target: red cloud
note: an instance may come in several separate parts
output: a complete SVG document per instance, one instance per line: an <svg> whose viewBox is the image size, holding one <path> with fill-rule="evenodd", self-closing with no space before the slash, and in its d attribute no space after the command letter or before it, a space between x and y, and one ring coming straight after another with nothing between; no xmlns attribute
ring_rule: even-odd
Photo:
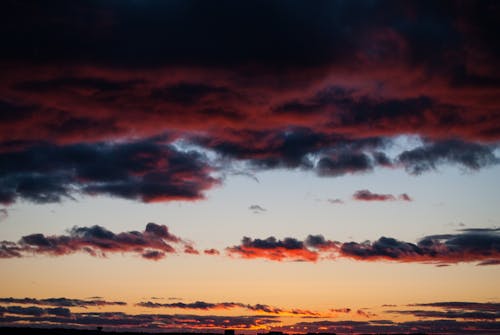
<svg viewBox="0 0 500 335"><path fill-rule="evenodd" d="M379 194L373 193L368 190L359 190L354 193L353 197L355 200L366 201L393 201L397 199L392 195L390 194Z"/></svg>
<svg viewBox="0 0 500 335"><path fill-rule="evenodd" d="M457 234L436 235L426 236L416 244L397 240L393 238L383 237L373 242L367 241L362 243L352 242L340 242L327 240L321 235L311 235L304 241L288 238L282 241L271 237L264 240L245 237L240 245L227 248L227 252L231 255L236 255L244 259L261 258L277 261L292 260L310 261L314 262L321 259L349 258L361 261L385 261L430 263L438 265L463 262L480 262L479 265L496 265L500 257L500 240L498 229L469 229Z"/></svg>
<svg viewBox="0 0 500 335"><path fill-rule="evenodd" d="M213 249L206 249L204 250L204 254L211 255L218 255L221 253L217 250L212 248Z"/></svg>
<svg viewBox="0 0 500 335"><path fill-rule="evenodd" d="M180 244L184 246L185 252L196 253L194 247L180 238L170 233L166 226L153 223L148 223L143 232L134 231L117 233L116 234L100 226L84 227L74 227L70 230L68 235L50 236L46 236L42 234L33 234L25 236L17 243L3 241L1 244L0 254L3 258L16 257L22 257L31 254L42 254L54 256L66 255L78 252L84 252L94 256L105 256L110 253L130 253L137 254L146 259L154 260L158 260L165 257L168 253L176 253L176 248L172 245Z"/></svg>
<svg viewBox="0 0 500 335"><path fill-rule="evenodd" d="M408 201L412 201L411 197L409 196L405 193L401 194L397 197L391 194L382 194L372 193L371 191L367 190L359 190L359 191L354 192L353 199L360 201L393 201L397 200Z"/></svg>

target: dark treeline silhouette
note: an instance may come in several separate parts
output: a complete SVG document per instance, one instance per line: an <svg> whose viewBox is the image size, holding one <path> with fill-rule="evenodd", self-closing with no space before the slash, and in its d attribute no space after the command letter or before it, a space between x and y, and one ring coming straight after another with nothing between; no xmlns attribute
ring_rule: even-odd
<svg viewBox="0 0 500 335"><path fill-rule="evenodd" d="M80 329L58 328L42 328L20 327L0 327L0 334L11 335L90 335L106 333L107 334L119 334L134 335L157 334L160 332L123 331L118 331L106 330L101 327L97 327L96 329ZM211 332L170 332L166 331L162 333L173 335L191 335L195 334L200 335L222 335L221 333ZM360 335L427 335L424 333L364 333ZM287 333L271 331L267 333L258 333L258 335L287 335ZM334 333L307 333L306 335L337 335ZM235 334L235 332L231 330L226 330L223 335Z"/></svg>

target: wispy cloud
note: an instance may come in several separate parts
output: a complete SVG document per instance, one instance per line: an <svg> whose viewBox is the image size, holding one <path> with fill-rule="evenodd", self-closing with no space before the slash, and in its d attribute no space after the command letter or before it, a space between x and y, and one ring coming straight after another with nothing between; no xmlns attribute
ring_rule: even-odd
<svg viewBox="0 0 500 335"><path fill-rule="evenodd" d="M308 317L330 317L333 315L314 311L296 308L294 309L288 309L276 307L265 304L248 304L237 302L221 302L215 303L202 301L198 301L190 303L179 302L171 303L158 303L149 301L136 303L136 306L151 308L173 308L178 309L201 310L207 311L208 310L218 310L239 309L243 309L254 312L259 312L269 314Z"/></svg>
<svg viewBox="0 0 500 335"><path fill-rule="evenodd" d="M46 298L42 299L32 298L22 298L4 297L0 299L0 303L15 304L23 304L47 306L68 307L84 307L117 306L124 306L128 303L121 301L108 301L101 298L83 299L76 299L60 297L58 298Z"/></svg>

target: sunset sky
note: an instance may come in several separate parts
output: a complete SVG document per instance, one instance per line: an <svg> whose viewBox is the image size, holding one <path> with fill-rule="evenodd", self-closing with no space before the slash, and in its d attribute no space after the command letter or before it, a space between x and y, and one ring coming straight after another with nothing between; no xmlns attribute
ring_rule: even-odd
<svg viewBox="0 0 500 335"><path fill-rule="evenodd" d="M416 332L435 334L499 334L500 324L500 1L206 1L183 0L7 1L0 3L0 325L113 329L117 330L222 332L226 328L249 334L274 330L291 333L334 332L338 334Z"/></svg>

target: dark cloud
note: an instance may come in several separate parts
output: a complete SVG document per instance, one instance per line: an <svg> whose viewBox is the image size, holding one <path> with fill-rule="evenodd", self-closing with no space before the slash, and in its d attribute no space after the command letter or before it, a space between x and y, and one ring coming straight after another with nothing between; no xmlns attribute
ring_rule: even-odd
<svg viewBox="0 0 500 335"><path fill-rule="evenodd" d="M404 193L402 195L401 193L398 197L399 200L406 201L413 201L413 200L408 194Z"/></svg>
<svg viewBox="0 0 500 335"><path fill-rule="evenodd" d="M230 163L243 160L249 169L297 168L314 171L322 177L371 172L377 167L405 168L412 175L450 164L476 170L499 162L494 152L500 138L498 42L498 6L493 2L410 2L318 1L313 7L300 0L284 5L278 1L223 1L213 7L200 0L153 2L123 1L88 1L84 3L57 1L51 6L9 1L1 6L0 23L2 81L0 95L0 203L9 204L21 199L39 203L55 202L81 194L105 195L142 201L197 200L218 181L209 175L214 169L200 152L181 150L173 145L148 140L157 134L171 133L174 138L216 153ZM426 140L421 147L388 156L387 146L400 135L414 135Z"/></svg>
<svg viewBox="0 0 500 335"><path fill-rule="evenodd" d="M231 133L224 136L228 139L215 137L211 138L196 138L195 141L199 144L210 148L223 156L236 158L246 160L253 166L264 169L281 168L299 168L309 169L313 167L313 162L308 158L308 154L313 154L325 147L336 142L336 137L314 131L310 129L301 127L294 127L293 129L259 130L252 130L243 132Z"/></svg>
<svg viewBox="0 0 500 335"><path fill-rule="evenodd" d="M409 173L417 175L429 170L434 170L438 166L446 163L459 165L471 170L477 170L483 167L499 163L499 159L494 155L493 148L487 145L483 145L476 143L468 143L458 140L449 140L426 144L421 147L401 153L398 157L398 159Z"/></svg>
<svg viewBox="0 0 500 335"><path fill-rule="evenodd" d="M397 200L406 201L412 201L412 199L405 193L401 194L397 197L391 194L382 194L374 193L370 191L365 189L366 190L359 190L354 193L353 198L354 199L360 201L393 201Z"/></svg>
<svg viewBox="0 0 500 335"><path fill-rule="evenodd" d="M203 192L218 182L209 175L211 169L203 156L195 151L179 151L172 146L149 140L144 141L109 144L104 143L61 146L45 144L19 151L0 153L0 199L5 203L10 203L18 199L23 199L38 203L57 202L64 198L71 198L73 194L82 193L92 195L104 194L117 197L145 201L196 200L204 197Z"/></svg>
<svg viewBox="0 0 500 335"><path fill-rule="evenodd" d="M141 81L134 80L130 81L117 81L107 80L103 78L83 77L59 77L43 81L39 80L34 80L21 82L15 85L14 89L22 91L43 93L47 92L68 90L69 91L88 90L96 92L109 92L122 91L130 89L141 83Z"/></svg>
<svg viewBox="0 0 500 335"><path fill-rule="evenodd" d="M145 3L138 5L135 1L114 2L103 4L93 1L83 4L68 4L60 0L50 9L33 4L27 8L15 3L5 4L2 18L2 37L5 41L5 52L1 59L43 63L73 63L78 62L118 67L157 67L163 65L233 66L254 63L267 69L309 66L342 62L352 63L353 55L361 54L375 60L394 56L391 52L395 42L383 38L385 43L369 49L364 41L371 36L372 29L381 30L382 23L394 30L411 45L414 65L424 63L447 65L442 58L443 52L457 48L458 35L447 13L459 6L448 5L447 12L437 5L427 8L413 4L404 5L392 4L398 9L390 10L391 4L356 2L352 3L323 1L312 7L297 0L285 8L277 1L235 2L223 1L215 8L197 0L188 2L188 6L179 1L164 3ZM29 21L25 15L27 10L36 11ZM407 13L413 11L417 14L417 18ZM82 15L76 17L75 10Z"/></svg>
<svg viewBox="0 0 500 335"><path fill-rule="evenodd" d="M442 311L420 310L403 310L401 311L387 311L390 313L406 315L411 315L420 318L428 318L451 319L455 320L460 319L485 320L496 320L500 318L500 312L490 312L468 311Z"/></svg>
<svg viewBox="0 0 500 335"><path fill-rule="evenodd" d="M320 176L339 176L347 174L360 173L370 172L373 168L373 164L367 155L363 153L343 153L334 156L324 157L319 160L317 166L317 171Z"/></svg>
<svg viewBox="0 0 500 335"><path fill-rule="evenodd" d="M393 201L397 199L392 195L390 194L381 194L373 193L368 190L359 190L354 193L353 198L353 199L361 201Z"/></svg>
<svg viewBox="0 0 500 335"><path fill-rule="evenodd" d="M341 199L337 198L333 199L328 199L327 201L331 204L342 204L345 202Z"/></svg>
<svg viewBox="0 0 500 335"><path fill-rule="evenodd" d="M463 334L477 335L488 334L494 334L498 331L499 323L491 321L462 321L437 319L438 320L423 320L400 322L395 322L388 320L347 321L324 321L302 322L296 323L288 326L274 327L272 329L287 332L305 332L349 334L354 333L393 334L442 334L446 335Z"/></svg>
<svg viewBox="0 0 500 335"><path fill-rule="evenodd" d="M249 205L249 210L253 211L252 212L257 214L260 213L267 211L268 210L263 207L259 205L251 205L250 207Z"/></svg>
<svg viewBox="0 0 500 335"><path fill-rule="evenodd" d="M385 261L429 263L439 265L463 262L479 262L479 265L495 265L500 258L500 238L497 227L492 229L479 229L465 230L457 234L433 235L424 237L416 243L405 242L389 237L382 237L373 242L367 241L361 243L355 242L340 242L325 239L322 235L310 235L303 241L292 238L281 240L271 237L264 240L244 237L240 245L227 248L227 252L231 255L235 255L245 259L260 258L278 261L290 260L315 261L322 259L335 259L340 257L363 261Z"/></svg>
<svg viewBox="0 0 500 335"><path fill-rule="evenodd" d="M465 232L458 234L436 235L424 237L416 244L396 240L392 238L382 237L378 240L374 242L357 243L353 242L344 243L341 248L341 253L344 257L348 257L361 260L380 260L380 259L409 262L452 263L482 261L494 259L498 259L500 255L500 251L499 247L500 237L496 229L486 230L479 232Z"/></svg>
<svg viewBox="0 0 500 335"><path fill-rule="evenodd" d="M121 306L128 305L124 302L120 301L110 301L102 300L102 298L86 300L78 299L62 298L47 298L43 299L29 298L18 298L6 297L4 298L0 298L0 303L15 304L25 304L46 306L67 307L80 307L103 306Z"/></svg>
<svg viewBox="0 0 500 335"><path fill-rule="evenodd" d="M195 249L193 245L187 244L186 244L184 248L184 253L189 254L198 255L201 253L196 249Z"/></svg>
<svg viewBox="0 0 500 335"><path fill-rule="evenodd" d="M74 227L69 230L67 235L46 236L42 234L34 234L23 236L18 243L3 241L0 255L4 258L15 257L23 257L31 254L57 256L66 255L78 252L84 252L94 256L105 256L110 253L135 253L146 259L157 260L164 258L166 254L177 253L176 248L172 245L181 245L184 249L194 253L195 249L190 242L185 241L169 232L167 226L148 223L144 232L134 231L114 233L103 227L97 225L89 227ZM100 301L94 301L97 305Z"/></svg>
<svg viewBox="0 0 500 335"><path fill-rule="evenodd" d="M498 42L498 6L492 1L471 2L319 1L312 5L296 0L285 6L279 1L222 1L214 7L200 0L157 2L118 1L77 3L59 0L47 6L9 1L1 5L0 24L2 82L0 86L0 183L0 203L9 204L21 199L39 203L60 201L81 194L99 194L143 201L197 200L218 181L209 175L213 168L199 152L180 150L173 145L147 140L162 132L212 151L230 161L245 161L250 169L297 168L315 171L321 177L370 172L376 167L403 167L412 175L453 163L474 171L499 162L493 152L500 138ZM401 135L414 135L426 140L421 147L389 156L385 146Z"/></svg>
<svg viewBox="0 0 500 335"><path fill-rule="evenodd" d="M351 309L349 308L338 308L334 309L331 309L329 310L335 313L350 313L351 311Z"/></svg>
<svg viewBox="0 0 500 335"><path fill-rule="evenodd" d="M427 309L419 309L391 310L386 312L390 313L406 315L411 315L420 318L447 319L482 320L491 320L495 321L500 318L500 303L483 302L447 301L446 302L421 303L408 305L411 307L423 307Z"/></svg>
<svg viewBox="0 0 500 335"><path fill-rule="evenodd" d="M255 312L261 312L271 314L302 316L315 316L313 317L321 316L321 313L313 311L300 309L286 309L270 306L266 304L246 304L238 302L224 302L214 303L201 301L197 301L192 303L174 302L176 303L157 303L148 301L146 302L140 302L135 305L137 306L151 308L174 308L181 309L204 310L222 310L239 308Z"/></svg>
<svg viewBox="0 0 500 335"><path fill-rule="evenodd" d="M60 311L50 311L46 310L38 311L37 307L15 310L7 316L1 306L0 309L4 314L0 316L0 323L7 325L18 326L29 322L32 326L50 323L52 326L85 328L101 326L108 328L143 331L148 330L167 330L186 331L219 330L228 328L248 329L265 326L276 323L280 320L273 316L229 316L207 315L171 314L128 314L120 312L100 312L78 313L65 314Z"/></svg>
<svg viewBox="0 0 500 335"><path fill-rule="evenodd" d="M152 98L154 98L184 105L196 105L201 103L204 98L216 96L223 98L229 96L231 92L227 88L212 86L200 83L191 83L181 82L173 85L153 90L152 94Z"/></svg>
<svg viewBox="0 0 500 335"><path fill-rule="evenodd" d="M7 306L5 307L0 307L0 311L5 314L21 315L28 316L39 317L44 316L48 316L71 317L71 311L67 308L60 307L52 308L42 308L34 306L27 307L15 306Z"/></svg>
<svg viewBox="0 0 500 335"><path fill-rule="evenodd" d="M358 309L356 312L357 315L366 318L371 318L377 316L377 315L371 312L364 309Z"/></svg>
<svg viewBox="0 0 500 335"><path fill-rule="evenodd" d="M210 248L212 249L206 249L204 250L204 254L209 255L218 255L221 253L216 249Z"/></svg>
<svg viewBox="0 0 500 335"><path fill-rule="evenodd" d="M449 302L441 302L425 303L413 304L409 306L432 307L437 307L435 308L466 310L485 311L496 312L500 310L500 303L484 302L468 302L453 301Z"/></svg>
<svg viewBox="0 0 500 335"><path fill-rule="evenodd" d="M168 308L191 309L207 310L218 309L228 309L245 306L242 304L234 303L230 302L218 303L207 303L209 302L198 301L191 303L175 302L177 303L152 303L154 302L141 302L136 304L137 306L151 308Z"/></svg>
<svg viewBox="0 0 500 335"><path fill-rule="evenodd" d="M237 255L243 258L251 259L252 258L263 258L278 261L287 260L310 261L316 261L318 258L318 253L307 248L303 242L293 238L286 238L283 240L279 240L274 237L270 237L266 239L252 239L248 237L244 237L242 240L241 245L230 247L226 249L230 255Z"/></svg>
<svg viewBox="0 0 500 335"><path fill-rule="evenodd" d="M0 241L0 258L16 258L24 256L22 254L23 248L16 243L15 242L5 241Z"/></svg>

